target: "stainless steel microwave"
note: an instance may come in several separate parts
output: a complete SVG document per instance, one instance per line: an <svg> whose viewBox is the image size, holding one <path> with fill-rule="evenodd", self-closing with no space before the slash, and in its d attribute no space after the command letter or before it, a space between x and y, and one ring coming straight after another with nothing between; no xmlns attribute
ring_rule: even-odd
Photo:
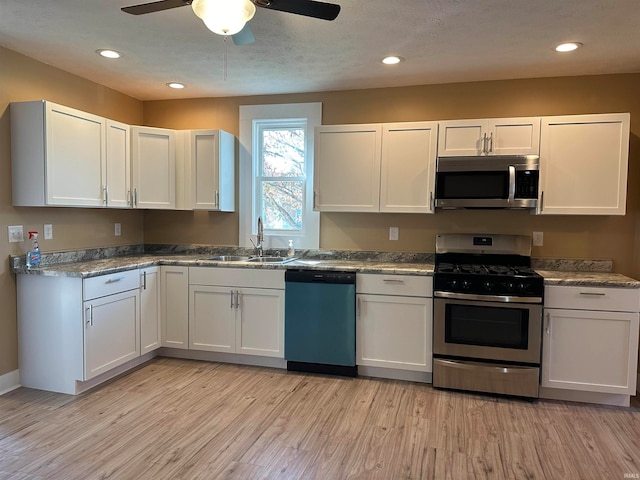
<svg viewBox="0 0 640 480"><path fill-rule="evenodd" d="M539 179L539 155L522 155L516 156L441 157L437 158L436 174L435 207L447 209L466 208L534 208L537 204Z"/></svg>

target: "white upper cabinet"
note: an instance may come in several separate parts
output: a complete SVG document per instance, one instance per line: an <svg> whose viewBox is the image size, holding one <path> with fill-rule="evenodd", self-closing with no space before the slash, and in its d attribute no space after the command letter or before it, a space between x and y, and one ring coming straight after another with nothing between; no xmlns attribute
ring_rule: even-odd
<svg viewBox="0 0 640 480"><path fill-rule="evenodd" d="M540 129L540 117L517 117L511 118L481 119L445 121L439 123L438 156L467 156L490 155L526 155L539 153Z"/></svg>
<svg viewBox="0 0 640 480"><path fill-rule="evenodd" d="M364 124L362 125L341 125L317 127L315 131L314 184L314 209L319 211L338 212L379 212L380 178L381 146L382 128L380 124Z"/></svg>
<svg viewBox="0 0 640 480"><path fill-rule="evenodd" d="M222 130L186 130L176 132L177 150L176 205L178 209L187 210L209 210L231 212L235 211L235 139L233 135Z"/></svg>
<svg viewBox="0 0 640 480"><path fill-rule="evenodd" d="M132 180L133 192L132 205L137 208L158 209L174 209L176 205L176 152L175 131L171 130L151 127L133 126L131 130L132 158Z"/></svg>
<svg viewBox="0 0 640 480"><path fill-rule="evenodd" d="M438 128L437 123L422 122L408 123L382 124L382 149L380 191L380 212L425 213L433 213L433 200Z"/></svg>
<svg viewBox="0 0 640 480"><path fill-rule="evenodd" d="M45 101L14 102L10 106L13 190L13 204L17 206L75 206L96 207L104 205L104 189L106 185L105 142L106 131L104 118Z"/></svg>
<svg viewBox="0 0 640 480"><path fill-rule="evenodd" d="M630 116L627 112L620 114L610 114L546 117L542 119L540 150L540 198L538 204L538 213L551 214L624 215L626 210L627 173L628 165Z"/></svg>
<svg viewBox="0 0 640 480"><path fill-rule="evenodd" d="M130 134L129 125L111 120L106 120L106 183L104 196L107 207L118 208L126 208L130 206L131 177L130 146Z"/></svg>
<svg viewBox="0 0 640 480"><path fill-rule="evenodd" d="M423 122L406 123L323 126L316 129L315 149L314 207L317 211L432 213L437 139L437 123Z"/></svg>

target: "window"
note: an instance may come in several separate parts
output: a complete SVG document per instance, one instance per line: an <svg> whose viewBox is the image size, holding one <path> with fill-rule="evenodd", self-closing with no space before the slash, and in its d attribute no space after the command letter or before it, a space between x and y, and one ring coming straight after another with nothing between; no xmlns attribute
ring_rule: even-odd
<svg viewBox="0 0 640 480"><path fill-rule="evenodd" d="M240 204L239 245L251 247L250 237L257 235L257 216L262 217L265 237L264 247L271 249L287 249L289 239L294 241L295 248L313 249L319 247L319 214L313 211L313 151L314 127L321 124L321 103L248 106L240 106Z"/></svg>

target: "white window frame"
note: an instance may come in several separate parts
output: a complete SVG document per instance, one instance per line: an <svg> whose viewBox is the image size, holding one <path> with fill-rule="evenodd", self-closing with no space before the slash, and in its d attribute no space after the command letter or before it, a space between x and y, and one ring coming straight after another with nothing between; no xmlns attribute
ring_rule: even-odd
<svg viewBox="0 0 640 480"><path fill-rule="evenodd" d="M256 189L256 174L259 160L254 158L253 152L258 148L255 135L261 120L286 121L306 119L305 140L305 175L306 173L304 208L304 226L302 232L284 232L277 234L273 231L265 231L263 248L286 250L290 239L294 241L295 248L310 249L319 249L319 213L313 210L313 185L314 137L315 127L321 125L322 113L322 104L318 102L308 103L261 105L240 105L239 197L239 246L252 247L251 239L255 240L257 229L257 208L258 202L253 200Z"/></svg>

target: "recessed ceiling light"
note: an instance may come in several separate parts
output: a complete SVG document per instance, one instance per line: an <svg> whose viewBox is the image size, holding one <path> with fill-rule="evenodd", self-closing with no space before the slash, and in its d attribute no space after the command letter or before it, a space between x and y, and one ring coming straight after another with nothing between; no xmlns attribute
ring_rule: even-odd
<svg viewBox="0 0 640 480"><path fill-rule="evenodd" d="M115 59L119 58L123 55L121 53L114 50L106 49L100 49L95 52L102 56L106 58Z"/></svg>
<svg viewBox="0 0 640 480"><path fill-rule="evenodd" d="M405 60L401 57L397 56L389 56L384 58L383 57L382 63L386 64L387 65L394 65L399 63Z"/></svg>
<svg viewBox="0 0 640 480"><path fill-rule="evenodd" d="M166 84L169 87L175 89L181 89L185 88L186 85L178 82L170 82Z"/></svg>
<svg viewBox="0 0 640 480"><path fill-rule="evenodd" d="M582 46L582 43L576 42L566 42L568 43L563 43L556 46L555 50L558 52L562 52L562 53L574 51Z"/></svg>

